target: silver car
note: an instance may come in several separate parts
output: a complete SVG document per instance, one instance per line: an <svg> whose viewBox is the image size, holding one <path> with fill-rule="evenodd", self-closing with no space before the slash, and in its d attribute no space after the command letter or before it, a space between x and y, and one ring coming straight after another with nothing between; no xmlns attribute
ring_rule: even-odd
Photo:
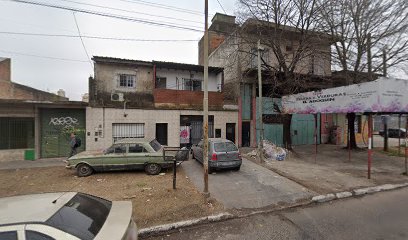
<svg viewBox="0 0 408 240"><path fill-rule="evenodd" d="M0 198L0 239L13 239L19 240L42 239L46 240L57 239L72 240L103 239L110 240L114 239L131 240L137 240L137 231L135 222L131 219L132 209L132 204L128 201L116 201L112 202L101 198L81 193L71 192L61 192L59 193L49 193L26 195Z"/></svg>
<svg viewBox="0 0 408 240"><path fill-rule="evenodd" d="M230 169L234 170L239 171L242 163L242 159L240 153L238 149L234 143L228 140L217 138L210 138L208 144L209 152L208 156L209 162L209 167L208 172L211 173L216 170L221 169ZM198 144L192 147L192 157L201 163L203 163L203 139Z"/></svg>

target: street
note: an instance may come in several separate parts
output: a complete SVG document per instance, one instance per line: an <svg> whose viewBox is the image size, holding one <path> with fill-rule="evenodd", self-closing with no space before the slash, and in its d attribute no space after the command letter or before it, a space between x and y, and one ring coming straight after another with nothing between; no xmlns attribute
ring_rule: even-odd
<svg viewBox="0 0 408 240"><path fill-rule="evenodd" d="M275 213L262 214L221 222L214 223L192 227L188 229L182 229L174 233L157 237L143 238L145 239L156 240L160 239L173 240L193 239L200 240L215 239L213 240L230 239L266 239L362 239L408 239L408 209L406 206L406 200L408 197L408 188L392 191L379 193L358 198L354 198L316 205L309 207Z"/></svg>

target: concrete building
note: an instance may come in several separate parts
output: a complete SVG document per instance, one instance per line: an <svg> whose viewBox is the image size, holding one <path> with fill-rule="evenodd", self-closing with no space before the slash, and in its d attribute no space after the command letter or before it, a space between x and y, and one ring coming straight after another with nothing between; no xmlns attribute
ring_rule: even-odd
<svg viewBox="0 0 408 240"><path fill-rule="evenodd" d="M225 99L233 102L239 106L239 118L238 127L239 145L256 147L260 131L257 127L262 118L264 124L264 138L280 145L283 145L283 119L274 111L274 104L280 104L279 96L273 88L279 78L278 73L262 68L263 96L263 116L260 116L260 110L257 105L258 99L257 58L257 47L256 43L259 38L256 30L259 26L259 21L248 19L242 25L235 24L235 16L216 13L209 28L209 65L224 68L224 85ZM326 35L316 33L315 35L311 34L309 47L311 54L299 60L294 71L297 75L309 78L306 89L319 89L333 86L326 80L331 78L331 51L332 39ZM292 143L296 145L314 143L314 115L293 115L291 129ZM300 34L295 28L287 26L276 26L271 23L265 23L263 27L276 29L280 34L274 37L280 38L280 46L285 55L285 59L291 60L296 49L299 45ZM266 46L263 46L262 61L272 68L279 68L278 60L273 51ZM322 125L322 116L318 116L319 133L322 137L322 142L327 142L329 129L333 123ZM199 43L199 61L202 61L203 38ZM270 34L265 37L272 37Z"/></svg>
<svg viewBox="0 0 408 240"><path fill-rule="evenodd" d="M203 92L203 66L197 65L155 61L150 62L134 60L94 56L95 69L94 78L89 78L89 106L86 112L87 150L96 150L103 149L111 145L114 141L124 138L139 138L147 140L151 140L155 138L164 145L174 147L195 144L201 140L203 120L202 114ZM237 106L225 103L224 99L223 82L223 68L209 67L209 136L227 138L235 142L237 141Z"/></svg>
<svg viewBox="0 0 408 240"><path fill-rule="evenodd" d="M0 161L31 159L30 160L41 158L68 156L70 149L68 144L70 132L73 131L84 137L85 127L85 105L81 102L76 102L68 101L68 98L29 87L11 81L11 59L1 57L0 62Z"/></svg>

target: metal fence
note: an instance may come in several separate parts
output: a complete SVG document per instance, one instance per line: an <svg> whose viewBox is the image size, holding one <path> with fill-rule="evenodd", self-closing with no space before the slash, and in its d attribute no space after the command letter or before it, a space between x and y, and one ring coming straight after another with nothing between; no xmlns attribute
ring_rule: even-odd
<svg viewBox="0 0 408 240"><path fill-rule="evenodd" d="M34 118L0 118L0 149L15 149L34 148Z"/></svg>

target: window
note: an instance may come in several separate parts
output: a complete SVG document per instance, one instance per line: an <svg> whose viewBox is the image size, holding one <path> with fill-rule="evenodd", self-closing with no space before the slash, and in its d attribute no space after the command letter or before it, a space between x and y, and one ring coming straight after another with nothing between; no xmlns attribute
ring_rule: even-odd
<svg viewBox="0 0 408 240"><path fill-rule="evenodd" d="M147 152L147 151L142 145L138 144L130 144L129 147L129 153L140 153Z"/></svg>
<svg viewBox="0 0 408 240"><path fill-rule="evenodd" d="M214 144L214 148L215 152L225 152L238 151L237 147L233 143L229 142L219 142L221 143L216 143Z"/></svg>
<svg viewBox="0 0 408 240"><path fill-rule="evenodd" d="M126 153L126 145L120 144L122 145L116 145L114 146L114 150L113 150L115 154L119 154Z"/></svg>
<svg viewBox="0 0 408 240"><path fill-rule="evenodd" d="M215 138L221 138L221 129L215 129Z"/></svg>
<svg viewBox="0 0 408 240"><path fill-rule="evenodd" d="M157 152L158 151L162 148L162 145L155 139L153 140L149 143L152 148Z"/></svg>
<svg viewBox="0 0 408 240"><path fill-rule="evenodd" d="M51 218L46 221L48 225L56 228L73 235L81 239L88 240L94 239L104 224L111 209L112 203L104 199L92 196L86 194L78 193L67 203L54 214Z"/></svg>
<svg viewBox="0 0 408 240"><path fill-rule="evenodd" d="M136 76L134 75L123 74L119 74L118 88L119 87L130 88L134 88L135 86L135 80Z"/></svg>
<svg viewBox="0 0 408 240"><path fill-rule="evenodd" d="M17 240L17 232L15 231L10 231L8 232L0 232L0 239L3 240Z"/></svg>
<svg viewBox="0 0 408 240"><path fill-rule="evenodd" d="M183 79L184 83L184 90L197 91L201 91L202 89L202 82L201 80L193 79Z"/></svg>
<svg viewBox="0 0 408 240"><path fill-rule="evenodd" d="M112 132L113 141L115 142L120 139L129 138L144 138L144 123L113 123L112 126L113 134Z"/></svg>
<svg viewBox="0 0 408 240"><path fill-rule="evenodd" d="M257 68L258 61L257 59L258 53L258 49L256 48L252 48L250 52L250 64L251 68ZM265 49L261 51L261 65L264 65L264 62L269 64L269 50L267 49Z"/></svg>
<svg viewBox="0 0 408 240"><path fill-rule="evenodd" d="M0 131L1 135L0 140L0 149L15 149L34 148L34 118L0 118Z"/></svg>
<svg viewBox="0 0 408 240"><path fill-rule="evenodd" d="M25 234L26 240L55 240L55 239L42 233L37 232L33 231L26 231Z"/></svg>
<svg viewBox="0 0 408 240"><path fill-rule="evenodd" d="M166 77L156 77L156 88L166 89L167 85L166 84Z"/></svg>

